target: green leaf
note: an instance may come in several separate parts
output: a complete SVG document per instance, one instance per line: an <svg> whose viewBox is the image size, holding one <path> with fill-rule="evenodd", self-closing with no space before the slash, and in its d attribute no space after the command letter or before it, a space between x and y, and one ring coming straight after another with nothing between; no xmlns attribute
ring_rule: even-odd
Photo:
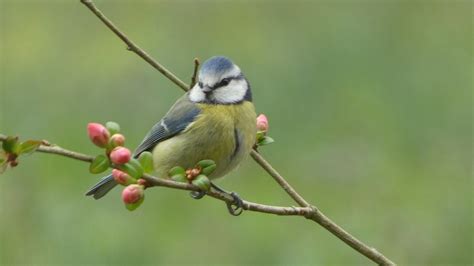
<svg viewBox="0 0 474 266"><path fill-rule="evenodd" d="M209 176L217 167L216 163L212 164L202 169L201 173L206 176Z"/></svg>
<svg viewBox="0 0 474 266"><path fill-rule="evenodd" d="M144 171L144 172L149 174L153 172L154 169L153 164L153 156L151 152L142 152L139 157L138 160L140 163Z"/></svg>
<svg viewBox="0 0 474 266"><path fill-rule="evenodd" d="M139 207L143 202L144 200L144 196L141 198L136 202L131 204L125 204L125 206L129 211L133 211Z"/></svg>
<svg viewBox="0 0 474 266"><path fill-rule="evenodd" d="M170 178L173 180L177 182L187 183L188 181L188 180L185 176L184 174L178 174L174 175Z"/></svg>
<svg viewBox="0 0 474 266"><path fill-rule="evenodd" d="M202 169L212 165L215 165L215 162L212 160L208 159L206 160L202 160L197 163L197 166L200 166L201 168Z"/></svg>
<svg viewBox="0 0 474 266"><path fill-rule="evenodd" d="M192 184L196 185L198 187L202 190L204 191L208 191L209 190L211 185L210 181L207 176L200 174L202 175L198 175L192 182Z"/></svg>
<svg viewBox="0 0 474 266"><path fill-rule="evenodd" d="M9 136L3 141L2 146L4 151L8 153L18 154L19 147L18 138L18 137Z"/></svg>
<svg viewBox="0 0 474 266"><path fill-rule="evenodd" d="M259 146L262 146L270 144L274 142L274 139L268 136L264 136L258 143Z"/></svg>
<svg viewBox="0 0 474 266"><path fill-rule="evenodd" d="M29 140L20 144L19 150L19 154L29 154L35 151L42 143L41 141L37 140Z"/></svg>
<svg viewBox="0 0 474 266"><path fill-rule="evenodd" d="M184 176L185 174L185 170L184 168L179 166L176 166L174 167L168 172L169 176L181 175Z"/></svg>
<svg viewBox="0 0 474 266"><path fill-rule="evenodd" d="M134 158L133 158L127 163L133 166L137 172L138 177L132 176L138 179L142 177L144 173L144 170L142 166L138 160Z"/></svg>
<svg viewBox="0 0 474 266"><path fill-rule="evenodd" d="M130 163L133 161L131 159L130 162L123 165L118 166L119 169L125 172L135 179L138 179L142 177L143 175L143 170L140 165L140 168L136 168L134 164Z"/></svg>
<svg viewBox="0 0 474 266"><path fill-rule="evenodd" d="M120 127L118 123L111 121L110 121L106 123L105 126L109 132L111 136L115 134L120 132Z"/></svg>
<svg viewBox="0 0 474 266"><path fill-rule="evenodd" d="M97 156L96 156L90 165L89 170L91 173L96 174L101 173L105 171L109 168L110 164L110 162L108 158L104 155L99 155Z"/></svg>

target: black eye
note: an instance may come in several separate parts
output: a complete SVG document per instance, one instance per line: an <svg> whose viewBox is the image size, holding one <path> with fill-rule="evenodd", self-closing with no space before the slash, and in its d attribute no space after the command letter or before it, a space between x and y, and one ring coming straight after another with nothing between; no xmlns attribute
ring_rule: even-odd
<svg viewBox="0 0 474 266"><path fill-rule="evenodd" d="M200 88L203 88L203 83L201 82L199 82L198 85Z"/></svg>
<svg viewBox="0 0 474 266"><path fill-rule="evenodd" d="M221 80L220 85L222 86L226 86L230 83L231 79L229 78L225 78Z"/></svg>

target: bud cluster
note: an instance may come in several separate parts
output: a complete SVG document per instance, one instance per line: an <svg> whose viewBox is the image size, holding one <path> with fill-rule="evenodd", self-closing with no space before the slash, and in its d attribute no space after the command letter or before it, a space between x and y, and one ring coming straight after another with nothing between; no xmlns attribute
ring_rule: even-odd
<svg viewBox="0 0 474 266"><path fill-rule="evenodd" d="M172 168L169 172L169 177L175 181L180 182L186 182L194 185L198 187L203 191L207 191L210 189L211 183L208 177L215 170L217 166L213 160L202 160L197 163L194 168L191 168L186 170L179 166Z"/></svg>
<svg viewBox="0 0 474 266"><path fill-rule="evenodd" d="M97 146L105 150L105 154L97 155L90 166L90 173L101 173L105 171L110 167L113 167L112 176L117 183L125 187L122 193L122 199L127 209L132 210L136 209L143 201L144 197L144 190L146 187L146 181L141 177L146 173L151 173L153 170L153 160L151 152L143 152L138 157L133 158L131 152L128 148L124 147L125 139L124 135L120 134L120 126L114 122L107 122L105 126L99 123L89 123L87 129L90 140Z"/></svg>

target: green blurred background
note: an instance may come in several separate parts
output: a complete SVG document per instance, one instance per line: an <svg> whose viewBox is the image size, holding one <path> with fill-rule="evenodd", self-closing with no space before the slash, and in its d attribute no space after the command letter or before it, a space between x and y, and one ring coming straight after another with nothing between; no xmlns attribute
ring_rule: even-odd
<svg viewBox="0 0 474 266"><path fill-rule="evenodd" d="M264 148L263 153L301 194L350 232L402 265L473 265L472 99L472 67L473 5L471 1L101 1L95 3L137 43L185 81L189 81L194 56L205 59L213 55L227 55L241 67L252 84L257 111L266 113L270 119L271 135L278 142ZM0 265L29 264L45 265L115 264L220 265L367 265L371 263L317 225L302 218L273 216L247 212L236 218L228 215L224 203L206 198L197 202L183 192L167 189L151 189L141 208L132 214L122 206L119 188L98 202L82 194L100 177L89 174L87 164L57 156L38 154L21 160L20 166L0 176ZM120 123L131 147L135 146L182 92L140 58L125 50L125 45L78 1L0 1L0 79L0 132L28 138L43 138L68 148L90 154L99 153L86 136L86 124L91 121L103 122L113 120ZM249 200L278 205L294 204L276 183L249 158L239 169L217 183Z"/></svg>

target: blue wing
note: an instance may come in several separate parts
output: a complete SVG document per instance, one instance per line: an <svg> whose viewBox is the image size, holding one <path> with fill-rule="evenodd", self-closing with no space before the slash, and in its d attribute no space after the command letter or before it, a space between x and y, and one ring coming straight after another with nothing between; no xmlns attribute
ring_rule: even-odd
<svg viewBox="0 0 474 266"><path fill-rule="evenodd" d="M185 94L174 104L165 116L156 124L152 128L134 152L134 157L138 157L143 151L150 151L160 142L176 135L183 131L189 124L193 122L200 113L200 109L192 102L188 98L188 94ZM104 177L85 194L88 196L92 195L96 199L101 198L117 185L111 174Z"/></svg>
<svg viewBox="0 0 474 266"><path fill-rule="evenodd" d="M162 141L170 138L178 134L186 128L189 124L195 120L196 116L200 113L200 109L196 107L195 103L190 102L186 93L186 95L178 100L171 108L168 112L163 119L153 126L149 133L147 134L142 142L137 148L134 153L135 158L143 152L152 150L158 143Z"/></svg>

